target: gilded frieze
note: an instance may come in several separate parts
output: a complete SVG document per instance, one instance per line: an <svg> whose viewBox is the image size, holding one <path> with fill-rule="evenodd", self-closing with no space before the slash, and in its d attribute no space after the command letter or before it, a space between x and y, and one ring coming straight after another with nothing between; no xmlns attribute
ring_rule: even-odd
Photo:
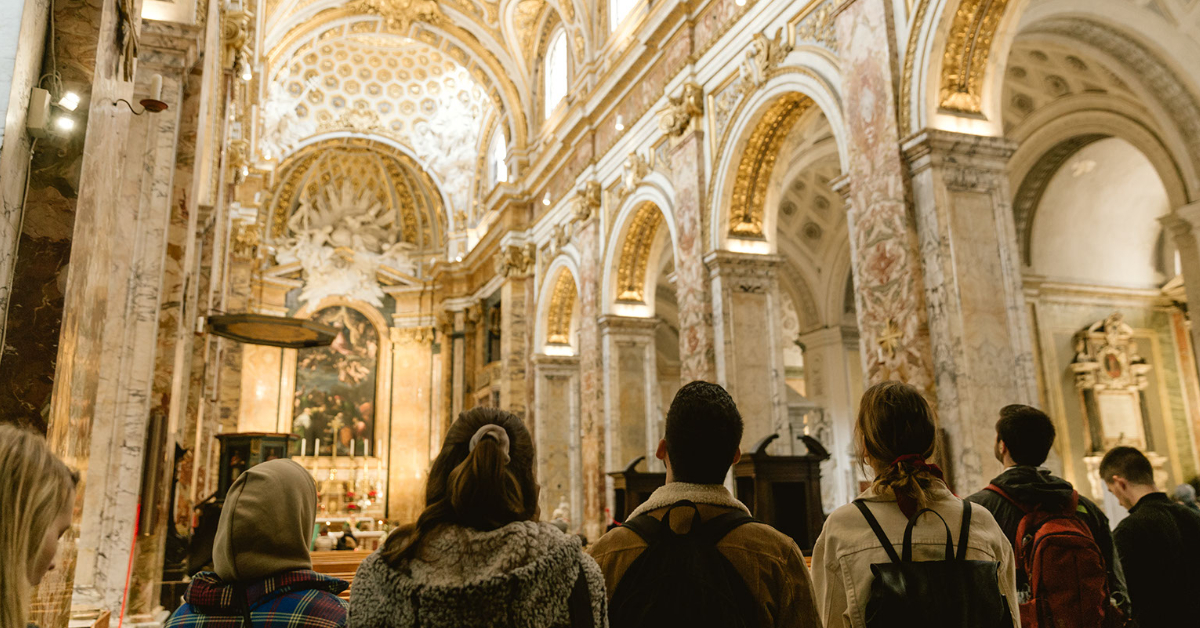
<svg viewBox="0 0 1200 628"><path fill-rule="evenodd" d="M565 269L560 271L551 295L547 323L547 344L556 345L570 345L570 329L577 291L573 276Z"/></svg>
<svg viewBox="0 0 1200 628"><path fill-rule="evenodd" d="M647 201L636 212L625 237L618 268L617 283L617 300L628 302L645 302L644 286L650 251L660 227L664 221L661 213L657 206Z"/></svg>
<svg viewBox="0 0 1200 628"><path fill-rule="evenodd" d="M982 108L982 91L988 59L996 31L1004 14L1008 0L963 0L954 16L943 57L939 101L940 108L948 110L969 113L980 113Z"/></svg>
<svg viewBox="0 0 1200 628"><path fill-rule="evenodd" d="M760 238L764 236L763 223L764 206L768 185L781 143L797 120L813 103L810 99L796 92L781 97L765 113L748 140L738 167L730 204L731 210L729 235L737 237L747 237Z"/></svg>
<svg viewBox="0 0 1200 628"><path fill-rule="evenodd" d="M836 2L832 0L826 0L806 10L795 29L795 38L797 42L809 42L818 44L832 51L837 51L837 42L834 10Z"/></svg>

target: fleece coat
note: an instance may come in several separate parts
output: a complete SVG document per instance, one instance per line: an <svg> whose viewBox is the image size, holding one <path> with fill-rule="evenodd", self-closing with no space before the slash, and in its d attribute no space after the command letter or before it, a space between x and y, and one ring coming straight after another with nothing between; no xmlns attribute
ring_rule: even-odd
<svg viewBox="0 0 1200 628"><path fill-rule="evenodd" d="M595 627L608 627L604 579L594 560L583 552L578 538L564 534L549 523L516 522L489 532L449 525L427 538L419 557L393 568L377 552L362 562L351 589L350 625L355 627L424 628L564 628L570 626L569 597L578 577L586 577Z"/></svg>

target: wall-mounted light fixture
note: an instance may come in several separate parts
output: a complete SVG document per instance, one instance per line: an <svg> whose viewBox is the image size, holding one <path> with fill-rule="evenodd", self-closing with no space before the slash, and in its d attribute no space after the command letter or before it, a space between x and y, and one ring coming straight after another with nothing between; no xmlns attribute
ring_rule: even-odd
<svg viewBox="0 0 1200 628"><path fill-rule="evenodd" d="M625 128L622 115L618 114L616 118L615 125L615 129L618 131L623 131Z"/></svg>
<svg viewBox="0 0 1200 628"><path fill-rule="evenodd" d="M551 203L551 198L549 192L546 192L542 200L542 204L548 207Z"/></svg>

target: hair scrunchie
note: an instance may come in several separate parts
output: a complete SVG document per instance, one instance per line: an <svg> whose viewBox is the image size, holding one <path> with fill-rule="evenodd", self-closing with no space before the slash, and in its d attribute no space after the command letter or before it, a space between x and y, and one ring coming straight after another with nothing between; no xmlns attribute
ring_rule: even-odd
<svg viewBox="0 0 1200 628"><path fill-rule="evenodd" d="M495 424L488 424L479 428L469 441L469 451L473 451L481 440L486 437L492 438L498 442L506 465L510 460L509 452L510 450L510 440L507 432L502 426Z"/></svg>
<svg viewBox="0 0 1200 628"><path fill-rule="evenodd" d="M926 471L935 477L944 481L944 474L938 465L928 463L923 456L916 454L907 454L897 458L892 462L890 466L896 466L906 463L911 465L917 469Z"/></svg>

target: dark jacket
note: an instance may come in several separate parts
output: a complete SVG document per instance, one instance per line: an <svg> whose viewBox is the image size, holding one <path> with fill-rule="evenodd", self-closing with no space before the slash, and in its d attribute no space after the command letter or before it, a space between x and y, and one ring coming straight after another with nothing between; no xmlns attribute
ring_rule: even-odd
<svg viewBox="0 0 1200 628"><path fill-rule="evenodd" d="M249 605L254 628L340 628L347 625L347 604L337 596L349 586L347 582L308 570L292 570L246 585L243 589L220 579L214 572L202 572L193 578L184 596L185 602L165 624L165 628L244 628L245 603ZM247 602L241 601L242 594Z"/></svg>
<svg viewBox="0 0 1200 628"><path fill-rule="evenodd" d="M1200 588L1200 513L1174 503L1162 492L1146 495L1131 508L1128 516L1119 523L1113 536L1123 565L1133 607L1133 616L1140 628L1195 625L1199 622L1196 607L1196 598Z"/></svg>
<svg viewBox="0 0 1200 628"><path fill-rule="evenodd" d="M1007 469L991 481L1014 499L1029 507L1062 508L1066 506L1074 489L1070 483L1051 474L1049 470L1030 466L1016 466ZM1108 518L1094 502L1080 494L1077 514L1089 529L1106 562L1110 594L1128 611L1125 602L1128 597L1120 559L1116 555ZM969 500L986 508L991 512L1015 551L1015 539L1019 524L1024 516L1024 512L996 493L986 489L968 497ZM1027 575L1018 570L1018 590L1028 590Z"/></svg>

